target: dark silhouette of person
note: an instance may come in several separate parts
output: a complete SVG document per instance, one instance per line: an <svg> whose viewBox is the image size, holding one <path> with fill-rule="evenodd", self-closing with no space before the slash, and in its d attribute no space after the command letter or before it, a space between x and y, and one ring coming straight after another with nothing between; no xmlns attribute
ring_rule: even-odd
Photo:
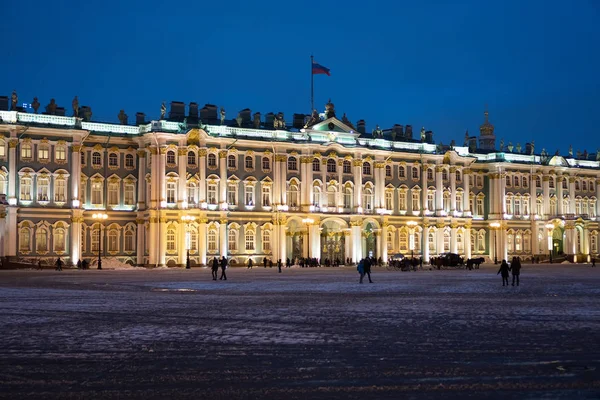
<svg viewBox="0 0 600 400"><path fill-rule="evenodd" d="M267 266L267 259L265 256L263 259L263 265L265 269Z"/></svg>
<svg viewBox="0 0 600 400"><path fill-rule="evenodd" d="M369 283L373 283L373 281L371 279L371 271L372 261L370 258L366 258L364 262L363 269L364 273L363 276L361 277L361 281L362 283L362 278L366 274L369 280Z"/></svg>
<svg viewBox="0 0 600 400"><path fill-rule="evenodd" d="M596 267L595 262L595 260L596 262L595 257L592 257L591 262L592 260L592 264L591 267Z"/></svg>
<svg viewBox="0 0 600 400"><path fill-rule="evenodd" d="M253 265L253 262L251 258L249 258L248 263L248 267L247 267L248 269L252 269Z"/></svg>
<svg viewBox="0 0 600 400"><path fill-rule="evenodd" d="M290 268L291 266L291 262L289 256L286 260L286 268Z"/></svg>
<svg viewBox="0 0 600 400"><path fill-rule="evenodd" d="M219 261L217 258L218 257L214 257L212 261L211 269L212 277L213 280L217 280L218 275Z"/></svg>
<svg viewBox="0 0 600 400"><path fill-rule="evenodd" d="M62 271L62 268L63 262L60 258L60 256L55 263L56 267L57 272L58 271Z"/></svg>
<svg viewBox="0 0 600 400"><path fill-rule="evenodd" d="M272 259L269 259L269 268L272 268L273 267L273 263Z"/></svg>
<svg viewBox="0 0 600 400"><path fill-rule="evenodd" d="M282 263L281 259L278 259L277 264L279 274L280 273L282 272Z"/></svg>
<svg viewBox="0 0 600 400"><path fill-rule="evenodd" d="M38 269L41 270L43 269L42 265L42 261L40 260L38 260Z"/></svg>
<svg viewBox="0 0 600 400"><path fill-rule="evenodd" d="M221 260L221 266L220 264L221 270L221 277L218 279L223 280L227 280L226 272L227 266L227 259L224 255Z"/></svg>
<svg viewBox="0 0 600 400"><path fill-rule="evenodd" d="M77 269L82 269L82 264L81 260L78 260L77 263Z"/></svg>
<svg viewBox="0 0 600 400"><path fill-rule="evenodd" d="M519 279L521 267L520 259L517 257L513 257L513 262L510 268L512 272L512 278L513 276L512 282L512 286L515 286L515 282L516 280L516 285L519 286Z"/></svg>
<svg viewBox="0 0 600 400"><path fill-rule="evenodd" d="M501 274L502 280L502 286L508 286L509 284L509 274L510 268L507 262L503 259L497 274Z"/></svg>

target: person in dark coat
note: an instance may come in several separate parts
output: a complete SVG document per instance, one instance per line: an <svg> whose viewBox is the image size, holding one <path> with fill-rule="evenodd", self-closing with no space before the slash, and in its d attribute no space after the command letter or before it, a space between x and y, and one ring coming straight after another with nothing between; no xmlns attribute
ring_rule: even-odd
<svg viewBox="0 0 600 400"><path fill-rule="evenodd" d="M370 276L371 271L372 261L370 258L366 258L364 262L364 266L363 267L364 271L364 275L367 275L370 283L373 283L371 279L371 274ZM373 258L373 262L375 261Z"/></svg>
<svg viewBox="0 0 600 400"><path fill-rule="evenodd" d="M362 259L358 262L357 268L358 274L359 272L360 278L359 283L363 284L363 279L365 274L364 271L364 265L365 261L366 260Z"/></svg>
<svg viewBox="0 0 600 400"><path fill-rule="evenodd" d="M507 262L503 259L497 274L501 274L502 280L502 286L508 286L509 282L508 281L510 268Z"/></svg>
<svg viewBox="0 0 600 400"><path fill-rule="evenodd" d="M211 270L212 274L212 278L213 280L217 280L218 275L219 263L219 259L218 261L217 257L214 257L212 261Z"/></svg>
<svg viewBox="0 0 600 400"><path fill-rule="evenodd" d="M278 259L277 264L279 274L280 273L282 272L282 263L281 259Z"/></svg>
<svg viewBox="0 0 600 400"><path fill-rule="evenodd" d="M58 271L62 271L62 268L63 262L60 258L60 256L55 263L56 267L57 272Z"/></svg>
<svg viewBox="0 0 600 400"><path fill-rule="evenodd" d="M247 267L248 269L252 269L253 265L253 262L251 258L249 258L248 263L248 267Z"/></svg>
<svg viewBox="0 0 600 400"><path fill-rule="evenodd" d="M268 262L266 257L264 257L263 260L263 265L265 269L267 266L267 262Z"/></svg>
<svg viewBox="0 0 600 400"><path fill-rule="evenodd" d="M38 269L41 270L43 269L42 265L42 261L40 260L38 260Z"/></svg>
<svg viewBox="0 0 600 400"><path fill-rule="evenodd" d="M82 268L82 264L81 260L78 260L77 263L77 269L81 270Z"/></svg>
<svg viewBox="0 0 600 400"><path fill-rule="evenodd" d="M591 262L592 260L592 264L591 267L596 267L595 260L596 262L595 257L592 257Z"/></svg>
<svg viewBox="0 0 600 400"><path fill-rule="evenodd" d="M226 257L224 255L221 260L221 266L220 264L221 270L221 277L218 279L223 280L227 280L226 272L227 264L228 262Z"/></svg>
<svg viewBox="0 0 600 400"><path fill-rule="evenodd" d="M516 280L516 285L519 286L519 279L521 267L520 259L517 257L513 257L513 262L511 266L512 276L513 277L512 282L512 286L515 286L515 282Z"/></svg>

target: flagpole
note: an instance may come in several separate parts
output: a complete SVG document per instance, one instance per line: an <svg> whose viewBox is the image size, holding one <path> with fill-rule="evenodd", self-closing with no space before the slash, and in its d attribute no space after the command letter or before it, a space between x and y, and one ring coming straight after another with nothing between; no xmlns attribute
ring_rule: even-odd
<svg viewBox="0 0 600 400"><path fill-rule="evenodd" d="M314 108L314 75L312 70L313 66L313 55L311 55L311 99L311 106L310 113L308 114L312 115Z"/></svg>

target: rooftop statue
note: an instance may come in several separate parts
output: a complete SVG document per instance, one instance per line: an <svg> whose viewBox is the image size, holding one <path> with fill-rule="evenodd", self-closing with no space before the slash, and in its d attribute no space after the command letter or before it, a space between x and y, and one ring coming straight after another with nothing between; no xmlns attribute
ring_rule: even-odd
<svg viewBox="0 0 600 400"><path fill-rule="evenodd" d="M583 154L582 155L583 159L586 160L588 159L588 154L587 150L584 150Z"/></svg>
<svg viewBox="0 0 600 400"><path fill-rule="evenodd" d="M334 105L331 101L331 99L330 98L327 104L326 103L326 108L325 112L326 118L327 119L335 117L335 114Z"/></svg>
<svg viewBox="0 0 600 400"><path fill-rule="evenodd" d="M73 116L75 117L79 117L79 103L78 98L79 97L75 96L72 102Z"/></svg>
<svg viewBox="0 0 600 400"><path fill-rule="evenodd" d="M184 118L183 122L182 123L178 123L178 133L185 133L187 130L187 118Z"/></svg>
<svg viewBox="0 0 600 400"><path fill-rule="evenodd" d="M600 149L597 149L596 156L596 161L600 161Z"/></svg>
<svg viewBox="0 0 600 400"><path fill-rule="evenodd" d="M521 153L522 149L521 145L519 144L521 143L517 143L516 150L517 153Z"/></svg>
<svg viewBox="0 0 600 400"><path fill-rule="evenodd" d="M284 118L284 114L281 112L279 112L275 117L273 121L275 130L276 129L285 129L286 127Z"/></svg>
<svg viewBox="0 0 600 400"><path fill-rule="evenodd" d="M513 147L512 142L509 142L508 146L507 147L508 151L512 153L512 152L514 148L514 145Z"/></svg>
<svg viewBox="0 0 600 400"><path fill-rule="evenodd" d="M13 90L11 97L11 111L16 111L17 107L18 97L16 90Z"/></svg>
<svg viewBox="0 0 600 400"><path fill-rule="evenodd" d="M240 127L242 126L243 117L242 119L241 113L242 112L238 113L237 117L236 118L236 122L239 128Z"/></svg>
<svg viewBox="0 0 600 400"><path fill-rule="evenodd" d="M224 108L222 107L221 106L220 113L220 121L221 125L223 125L225 121L226 113Z"/></svg>
<svg viewBox="0 0 600 400"><path fill-rule="evenodd" d="M88 107L84 109L84 119L89 122L90 120L91 122L92 115L92 111L91 107Z"/></svg>
<svg viewBox="0 0 600 400"><path fill-rule="evenodd" d="M261 116L260 112L257 112L254 114L253 125L255 129L259 129L260 128L261 120Z"/></svg>
<svg viewBox="0 0 600 400"><path fill-rule="evenodd" d="M53 97L50 101L50 102L46 107L46 113L50 115L55 115L57 106L54 98Z"/></svg>
<svg viewBox="0 0 600 400"><path fill-rule="evenodd" d="M121 109L118 115L118 118L122 126L123 125L127 125L127 121L128 117L125 113L123 109Z"/></svg>
<svg viewBox="0 0 600 400"><path fill-rule="evenodd" d="M32 108L34 109L34 113L37 114L40 106L40 104L37 97L34 97L32 104Z"/></svg>
<svg viewBox="0 0 600 400"><path fill-rule="evenodd" d="M569 147L569 149L568 153L571 158L573 155L573 148L571 144Z"/></svg>
<svg viewBox="0 0 600 400"><path fill-rule="evenodd" d="M383 137L383 133L379 126L380 125L376 125L376 126L372 133L372 137L375 138L381 138Z"/></svg>
<svg viewBox="0 0 600 400"><path fill-rule="evenodd" d="M535 141L532 141L531 144L531 154L529 155L534 155L535 153L534 154L535 145Z"/></svg>
<svg viewBox="0 0 600 400"><path fill-rule="evenodd" d="M166 113L167 109L165 102L162 102L160 110L160 120L164 120L165 118Z"/></svg>
<svg viewBox="0 0 600 400"><path fill-rule="evenodd" d="M468 129L465 133L464 145L462 146L467 147L469 144L469 138Z"/></svg>
<svg viewBox="0 0 600 400"><path fill-rule="evenodd" d="M420 136L421 142L425 142L426 140L426 132L424 127L423 126L420 132Z"/></svg>
<svg viewBox="0 0 600 400"><path fill-rule="evenodd" d="M306 124L305 124L304 128L307 128L312 126L320 122L320 118L318 113L316 109L313 109L312 114L310 118Z"/></svg>
<svg viewBox="0 0 600 400"><path fill-rule="evenodd" d="M501 139L500 142L500 151L503 152L504 152L504 139Z"/></svg>
<svg viewBox="0 0 600 400"><path fill-rule="evenodd" d="M452 139L450 145L451 149L454 149L456 147L456 143L454 139Z"/></svg>

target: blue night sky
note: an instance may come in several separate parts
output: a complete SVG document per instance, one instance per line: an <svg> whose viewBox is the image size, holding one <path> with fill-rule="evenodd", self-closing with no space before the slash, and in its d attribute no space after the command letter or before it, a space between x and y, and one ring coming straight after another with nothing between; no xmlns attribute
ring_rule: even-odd
<svg viewBox="0 0 600 400"><path fill-rule="evenodd" d="M365 118L369 132L378 124L383 128L411 124L416 134L421 126L434 131L434 140L448 144L452 138L462 145L465 130L477 135L486 103L499 140L516 144L536 140L536 153L544 148L553 154L558 147L564 155L571 143L575 149L595 151L600 142L593 139L600 122L600 3L594 0L554 1L459 1L339 1L305 2L259 1L168 2L154 1L64 1L58 2L7 2L3 8L3 61L0 65L0 94L7 95L16 88L20 104L38 97L43 108L52 96L71 113L71 99L78 94L81 105L92 106L94 120L116 122L119 109L125 109L131 123L137 111L145 112L149 118L157 119L162 101L210 103L225 107L228 118L235 118L238 111L247 107L254 112L284 112L289 123L293 113L310 113L310 55L314 53L315 61L331 69L331 76L315 75L315 106L321 112L330 96L340 117L344 111L352 122Z"/></svg>

